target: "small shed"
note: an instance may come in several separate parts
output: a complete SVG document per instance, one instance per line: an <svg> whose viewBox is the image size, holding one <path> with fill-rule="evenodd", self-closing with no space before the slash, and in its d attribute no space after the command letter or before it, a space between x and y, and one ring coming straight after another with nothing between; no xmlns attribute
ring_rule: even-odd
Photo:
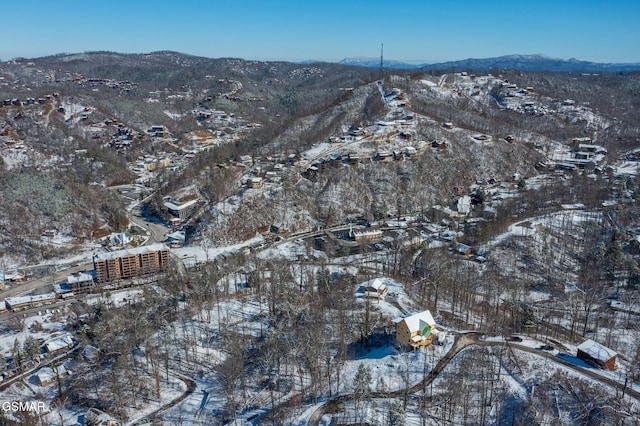
<svg viewBox="0 0 640 426"><path fill-rule="evenodd" d="M250 187L255 189L260 188L261 188L264 186L264 182L262 178L260 177L253 177L249 179Z"/></svg>
<svg viewBox="0 0 640 426"><path fill-rule="evenodd" d="M90 345L87 345L80 354L85 358L90 361L95 362L99 361L100 358L102 354L101 353L100 349Z"/></svg>
<svg viewBox="0 0 640 426"><path fill-rule="evenodd" d="M455 249L457 253L464 256L468 256L472 254L472 248L469 246L461 243L457 243Z"/></svg>
<svg viewBox="0 0 640 426"><path fill-rule="evenodd" d="M444 150L448 148L446 141L438 141L436 140L431 143L431 147Z"/></svg>
<svg viewBox="0 0 640 426"><path fill-rule="evenodd" d="M408 157L412 158L417 156L417 149L414 147L410 146L405 149L405 155Z"/></svg>
<svg viewBox="0 0 640 426"><path fill-rule="evenodd" d="M360 156L356 154L352 153L348 155L348 158L349 164L354 165L356 165L360 163L361 161Z"/></svg>
<svg viewBox="0 0 640 426"><path fill-rule="evenodd" d="M276 234L278 234L284 231L283 223L281 222L276 222L272 224L271 224L269 228L269 232Z"/></svg>
<svg viewBox="0 0 640 426"><path fill-rule="evenodd" d="M589 363L596 363L601 369L615 370L616 368L615 364L617 355L616 352L590 339L589 339L577 347L577 357Z"/></svg>

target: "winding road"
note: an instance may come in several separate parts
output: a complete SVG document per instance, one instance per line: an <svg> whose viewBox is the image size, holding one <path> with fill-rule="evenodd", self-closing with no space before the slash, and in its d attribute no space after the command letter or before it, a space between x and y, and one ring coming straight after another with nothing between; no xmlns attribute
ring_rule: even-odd
<svg viewBox="0 0 640 426"><path fill-rule="evenodd" d="M432 370L421 382L408 388L390 392L374 392L369 395L370 399L383 398L395 398L418 392L433 382L455 356L459 354L462 350L473 345L486 346L502 346L506 344L511 348L537 355L572 369L584 375L623 392L628 395L640 401L640 393L614 380L603 376L592 370L579 366L552 354L526 346L504 341L480 341L477 333L467 333L463 334L457 334L454 344L444 357L440 360ZM345 394L333 398L318 407L309 419L308 425L317 426L324 415L335 413L339 412L340 405L355 399L360 395L352 394Z"/></svg>
<svg viewBox="0 0 640 426"><path fill-rule="evenodd" d="M183 401L196 390L196 382L193 380L183 375L172 372L170 373L173 377L182 381L186 384L187 388L182 395L165 404L153 412L133 420L125 424L128 426L135 426L139 424L147 424L146 420L158 420L160 414L177 405Z"/></svg>

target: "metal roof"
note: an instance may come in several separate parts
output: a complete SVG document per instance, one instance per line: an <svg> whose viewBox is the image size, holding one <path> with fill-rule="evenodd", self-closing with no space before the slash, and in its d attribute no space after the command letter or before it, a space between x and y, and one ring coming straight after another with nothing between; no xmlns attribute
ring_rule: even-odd
<svg viewBox="0 0 640 426"><path fill-rule="evenodd" d="M590 339L588 339L576 348L580 351L583 352L592 358L600 361L605 362L616 356L617 354L616 352Z"/></svg>

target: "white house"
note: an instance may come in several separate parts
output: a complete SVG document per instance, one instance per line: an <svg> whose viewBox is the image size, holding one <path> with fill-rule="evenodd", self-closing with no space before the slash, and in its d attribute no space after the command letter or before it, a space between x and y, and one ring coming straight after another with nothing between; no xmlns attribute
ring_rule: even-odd
<svg viewBox="0 0 640 426"><path fill-rule="evenodd" d="M471 200L470 196L466 195L458 199L457 204L457 211L459 216L467 216L471 211Z"/></svg>
<svg viewBox="0 0 640 426"><path fill-rule="evenodd" d="M57 371L50 367L45 367L40 369L35 375L35 379L38 385L42 387L46 387L55 381L57 376L63 377L67 373L64 366L61 365L57 367Z"/></svg>
<svg viewBox="0 0 640 426"><path fill-rule="evenodd" d="M58 353L64 351L73 347L75 343L71 335L67 333L61 336L52 339L45 342L43 345L47 353L52 354Z"/></svg>
<svg viewBox="0 0 640 426"><path fill-rule="evenodd" d="M365 298L379 299L383 299L388 292L388 288L380 278L377 278L368 282L363 285L364 289L364 294Z"/></svg>
<svg viewBox="0 0 640 426"><path fill-rule="evenodd" d="M110 234L107 238L110 245L121 247L124 247L131 243L131 236L124 232L120 232L122 233L114 233Z"/></svg>

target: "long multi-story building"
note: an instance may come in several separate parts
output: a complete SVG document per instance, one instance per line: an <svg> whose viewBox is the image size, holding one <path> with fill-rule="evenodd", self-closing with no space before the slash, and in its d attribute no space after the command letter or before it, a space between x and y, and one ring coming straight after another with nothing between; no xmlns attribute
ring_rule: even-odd
<svg viewBox="0 0 640 426"><path fill-rule="evenodd" d="M169 249L163 244L157 244L129 249L96 254L94 257L94 266L97 282L100 283L142 275L160 271L164 269L168 263L169 259Z"/></svg>

